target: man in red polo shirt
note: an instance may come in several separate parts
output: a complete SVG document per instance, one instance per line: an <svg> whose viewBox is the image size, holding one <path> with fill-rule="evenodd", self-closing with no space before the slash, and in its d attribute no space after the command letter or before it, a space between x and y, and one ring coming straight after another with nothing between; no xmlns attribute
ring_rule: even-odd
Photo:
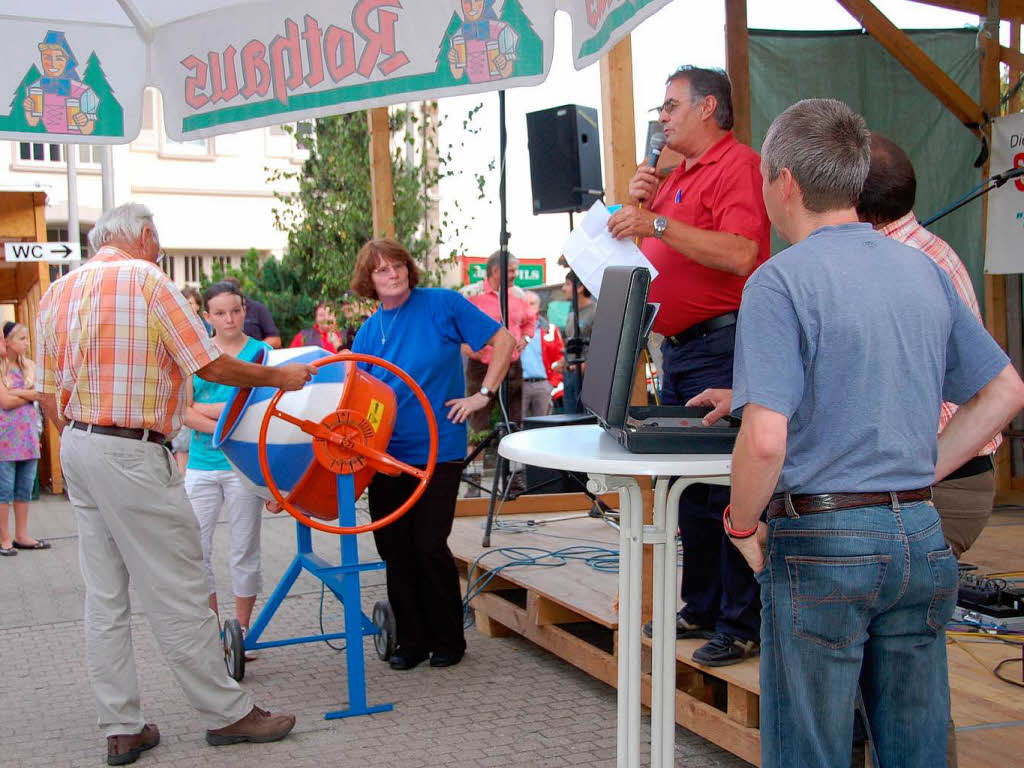
<svg viewBox="0 0 1024 768"><path fill-rule="evenodd" d="M629 185L635 205L626 205L612 216L607 226L616 238L643 238L640 248L660 273L651 286L650 301L662 304L653 329L666 336L663 346L662 403L680 406L707 387L731 387L736 315L747 276L770 255L770 225L762 198L759 154L734 139L730 81L723 71L683 66L668 78L665 100L659 114L668 147L681 155L684 161L663 180L651 166L641 164ZM680 504L680 529L684 553L683 608L677 618L677 636L709 638L709 642L694 653L694 659L709 666L734 663L758 652L760 602L755 580L725 536L720 519L729 499L729 488L699 484L688 487Z"/></svg>

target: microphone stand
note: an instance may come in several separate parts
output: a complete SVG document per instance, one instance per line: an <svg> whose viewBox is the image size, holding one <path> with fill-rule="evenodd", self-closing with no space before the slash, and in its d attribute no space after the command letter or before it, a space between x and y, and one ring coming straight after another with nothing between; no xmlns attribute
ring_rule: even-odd
<svg viewBox="0 0 1024 768"><path fill-rule="evenodd" d="M965 195L946 208L941 210L926 220L919 222L922 227L926 227L939 220L972 201L1003 185L1010 180L1024 176L1024 167L1010 169L986 179Z"/></svg>

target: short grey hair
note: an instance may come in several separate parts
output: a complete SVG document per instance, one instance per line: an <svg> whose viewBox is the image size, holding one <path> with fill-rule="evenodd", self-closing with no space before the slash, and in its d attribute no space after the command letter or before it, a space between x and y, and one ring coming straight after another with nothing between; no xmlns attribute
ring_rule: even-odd
<svg viewBox="0 0 1024 768"><path fill-rule="evenodd" d="M834 99L807 99L792 105L774 120L769 128L761 149L762 161L769 183L776 180L782 168L788 168L802 193L805 207L810 211L818 213L826 211L856 207L870 167L870 133L863 118L842 102Z"/></svg>
<svg viewBox="0 0 1024 768"><path fill-rule="evenodd" d="M492 253L489 257L486 263L486 274L489 275L500 268L501 251L499 250ZM514 261L518 263L519 259L509 252L508 257L509 264Z"/></svg>
<svg viewBox="0 0 1024 768"><path fill-rule="evenodd" d="M126 203L103 213L90 231L88 236L90 244L94 251L98 250L104 245L112 241L131 241L140 237L145 227L149 226L156 235L157 231L153 221L153 213L145 206L138 203Z"/></svg>

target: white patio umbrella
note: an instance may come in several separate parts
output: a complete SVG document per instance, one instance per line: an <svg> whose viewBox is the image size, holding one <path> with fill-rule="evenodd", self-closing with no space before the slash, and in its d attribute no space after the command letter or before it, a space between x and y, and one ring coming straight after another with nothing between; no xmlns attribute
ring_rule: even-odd
<svg viewBox="0 0 1024 768"><path fill-rule="evenodd" d="M554 12L561 9L571 15L573 56L577 68L588 66L668 0L322 0L3 0L0 10L0 38L6 61L0 76L0 139L39 140L42 133L64 143L120 144L134 139L140 128L144 87L151 85L161 90L167 134L179 141L401 102L537 84L546 77L552 58Z"/></svg>

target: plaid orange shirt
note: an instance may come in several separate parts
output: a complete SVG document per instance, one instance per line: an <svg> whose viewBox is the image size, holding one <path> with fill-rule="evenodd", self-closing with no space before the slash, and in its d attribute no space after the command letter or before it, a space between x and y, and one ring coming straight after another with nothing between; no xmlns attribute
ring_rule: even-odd
<svg viewBox="0 0 1024 768"><path fill-rule="evenodd" d="M171 436L180 429L188 402L187 382L192 374L221 355L187 301L156 264L132 257L117 248L105 246L87 263L52 284L41 299L37 321L37 364L39 375L37 390L56 395L62 418L99 425L149 429Z"/></svg>
<svg viewBox="0 0 1024 768"><path fill-rule="evenodd" d="M879 233L923 252L948 274L956 291L965 304L969 307L978 320L982 320L976 296L969 274L961 260L946 242L920 225L913 211L902 217L880 228ZM939 433L943 430L958 408L954 403L942 402L939 426ZM1003 440L998 433L982 450L979 455L988 455L994 453Z"/></svg>

